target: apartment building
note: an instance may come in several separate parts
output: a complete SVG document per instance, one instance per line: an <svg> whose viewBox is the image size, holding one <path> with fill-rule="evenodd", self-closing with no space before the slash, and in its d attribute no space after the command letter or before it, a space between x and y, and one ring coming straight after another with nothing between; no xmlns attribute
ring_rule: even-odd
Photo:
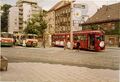
<svg viewBox="0 0 120 82"><path fill-rule="evenodd" d="M19 32L24 32L22 31L26 28L27 24L26 24L28 20L32 15L33 14L34 14L40 11L41 10L43 10L38 6L37 1L38 0L18 0L16 4L16 5L19 9Z"/></svg>
<svg viewBox="0 0 120 82"><path fill-rule="evenodd" d="M64 3L64 5L56 9L55 10L55 33L61 33L70 32L70 21L71 15L70 17L71 13L70 15L71 11L70 3Z"/></svg>
<svg viewBox="0 0 120 82"><path fill-rule="evenodd" d="M11 33L18 32L19 30L19 11L18 7L11 7L9 10L8 23L8 32Z"/></svg>

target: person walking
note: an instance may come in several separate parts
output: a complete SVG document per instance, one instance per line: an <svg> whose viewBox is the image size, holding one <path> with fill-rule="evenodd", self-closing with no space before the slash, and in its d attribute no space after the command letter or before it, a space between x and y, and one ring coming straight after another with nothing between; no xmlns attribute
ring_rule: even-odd
<svg viewBox="0 0 120 82"><path fill-rule="evenodd" d="M14 42L13 43L15 47L16 44L16 36L13 36Z"/></svg>
<svg viewBox="0 0 120 82"><path fill-rule="evenodd" d="M64 38L64 50L66 50L67 46L66 40Z"/></svg>
<svg viewBox="0 0 120 82"><path fill-rule="evenodd" d="M80 49L80 43L81 42L77 41L77 47L76 47L79 52Z"/></svg>

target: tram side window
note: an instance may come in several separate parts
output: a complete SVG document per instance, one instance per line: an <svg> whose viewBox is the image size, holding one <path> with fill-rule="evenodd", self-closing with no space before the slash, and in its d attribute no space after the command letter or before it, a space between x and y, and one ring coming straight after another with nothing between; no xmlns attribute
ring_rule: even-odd
<svg viewBox="0 0 120 82"><path fill-rule="evenodd" d="M58 36L54 36L54 40L57 40Z"/></svg>
<svg viewBox="0 0 120 82"><path fill-rule="evenodd" d="M55 36L53 34L52 38L53 42L55 40Z"/></svg>
<svg viewBox="0 0 120 82"><path fill-rule="evenodd" d="M65 38L64 34L63 36L59 36L60 41L61 40L65 39Z"/></svg>
<svg viewBox="0 0 120 82"><path fill-rule="evenodd" d="M81 38L81 36L79 35L75 35L74 38L74 40L80 40Z"/></svg>
<svg viewBox="0 0 120 82"><path fill-rule="evenodd" d="M81 35L81 39L82 41L86 41L87 39L85 35Z"/></svg>
<svg viewBox="0 0 120 82"><path fill-rule="evenodd" d="M78 40L78 36L76 34L74 37L74 40Z"/></svg>
<svg viewBox="0 0 120 82"><path fill-rule="evenodd" d="M81 38L80 34L78 37L78 40L82 39Z"/></svg>

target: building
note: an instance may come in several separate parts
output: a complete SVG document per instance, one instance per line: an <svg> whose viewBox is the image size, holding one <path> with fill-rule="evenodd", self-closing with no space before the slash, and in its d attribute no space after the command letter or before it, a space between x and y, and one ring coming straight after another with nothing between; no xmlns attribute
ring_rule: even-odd
<svg viewBox="0 0 120 82"><path fill-rule="evenodd" d="M62 5L54 9L55 13L55 33L67 33L71 31L71 26L73 31L77 31L82 30L82 27L80 25L81 23L86 21L87 18L92 16L94 12L95 13L97 10L97 8L94 3L90 2L80 1L75 1L73 2L65 1L64 3L64 0L62 4L60 4Z"/></svg>
<svg viewBox="0 0 120 82"><path fill-rule="evenodd" d="M33 14L34 14L40 11L42 9L38 6L37 1L38 0L18 0L16 4L16 5L19 9L19 32L23 32L23 31L26 27L27 25L26 24L28 20L32 15Z"/></svg>
<svg viewBox="0 0 120 82"><path fill-rule="evenodd" d="M59 2L50 9L47 13L45 19L47 22L47 27L46 32L50 33L51 34L55 33L55 9L56 9L63 5L64 3L65 2L61 1Z"/></svg>
<svg viewBox="0 0 120 82"><path fill-rule="evenodd" d="M102 8L98 9L98 11L90 18L84 23L82 25L84 30L89 29L94 29L92 30L97 29L99 29L104 30L106 35L105 36L106 45L109 46L120 46L120 3L114 3L116 4L108 5L103 5Z"/></svg>
<svg viewBox="0 0 120 82"><path fill-rule="evenodd" d="M69 1L68 3L64 3L63 6L59 7L60 8L55 9L55 33L64 33L67 32L65 33L70 32L70 23L71 19L70 21L71 17L70 15L71 9L71 7Z"/></svg>
<svg viewBox="0 0 120 82"><path fill-rule="evenodd" d="M8 23L8 31L9 33L18 32L19 30L19 11L18 7L11 7L9 10Z"/></svg>
<svg viewBox="0 0 120 82"><path fill-rule="evenodd" d="M50 47L51 45L51 35L55 33L55 9L58 8L64 4L64 3L65 2L61 1L59 2L52 7L47 13L45 19L47 22L47 27L45 35L46 45L46 46Z"/></svg>

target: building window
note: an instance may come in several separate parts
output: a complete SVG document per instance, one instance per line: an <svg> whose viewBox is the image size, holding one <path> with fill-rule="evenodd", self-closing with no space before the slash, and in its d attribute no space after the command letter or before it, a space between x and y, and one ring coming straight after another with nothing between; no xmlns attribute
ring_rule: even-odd
<svg viewBox="0 0 120 82"><path fill-rule="evenodd" d="M81 8L84 9L85 9L85 5L82 5Z"/></svg>

